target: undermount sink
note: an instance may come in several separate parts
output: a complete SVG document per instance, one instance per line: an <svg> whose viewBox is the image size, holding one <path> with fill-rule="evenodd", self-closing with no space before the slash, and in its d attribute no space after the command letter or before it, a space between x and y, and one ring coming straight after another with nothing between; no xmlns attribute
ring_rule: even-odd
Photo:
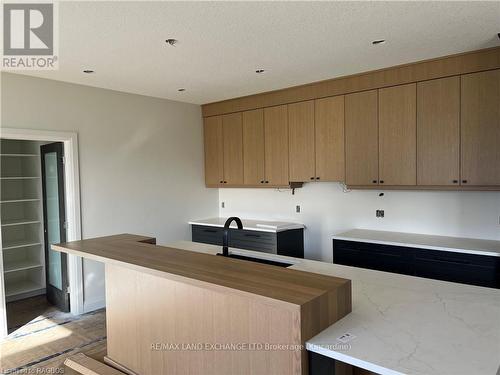
<svg viewBox="0 0 500 375"><path fill-rule="evenodd" d="M285 268L293 265L293 263L280 262L278 261L252 257L230 253L227 257L243 260L272 265ZM219 256L223 256L223 254L219 253L216 254Z"/></svg>

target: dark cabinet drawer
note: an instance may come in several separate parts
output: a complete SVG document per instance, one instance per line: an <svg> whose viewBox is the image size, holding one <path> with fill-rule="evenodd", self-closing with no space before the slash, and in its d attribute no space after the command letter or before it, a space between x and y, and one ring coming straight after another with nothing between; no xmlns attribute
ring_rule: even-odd
<svg viewBox="0 0 500 375"><path fill-rule="evenodd" d="M192 225L192 241L197 242L206 243L216 245L222 245L223 232L223 228L206 226Z"/></svg>
<svg viewBox="0 0 500 375"><path fill-rule="evenodd" d="M389 272L405 274L412 274L411 264L411 260L413 256L411 248L404 248L382 245L373 246L373 244L367 243L336 240L334 242L334 254L333 252L334 263Z"/></svg>
<svg viewBox="0 0 500 375"><path fill-rule="evenodd" d="M422 249L415 252L415 275L417 276L448 281L500 288L500 261L496 257L438 251Z"/></svg>
<svg viewBox="0 0 500 375"><path fill-rule="evenodd" d="M248 230L231 230L230 236L230 240L233 241L253 242L271 244L276 244L276 233L267 232L263 232Z"/></svg>

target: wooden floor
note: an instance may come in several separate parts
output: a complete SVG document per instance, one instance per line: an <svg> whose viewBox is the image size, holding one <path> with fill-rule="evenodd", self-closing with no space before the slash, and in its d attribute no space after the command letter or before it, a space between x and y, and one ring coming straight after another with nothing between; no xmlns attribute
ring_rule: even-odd
<svg viewBox="0 0 500 375"><path fill-rule="evenodd" d="M41 296L7 304L9 333L5 340L0 343L0 373L4 374L23 373L54 373L75 374L77 373L63 365L65 359L77 353L82 352L93 358L101 361L106 353L106 338L105 311L101 310L77 316L61 312L46 302L45 297ZM63 369L58 372L54 369Z"/></svg>

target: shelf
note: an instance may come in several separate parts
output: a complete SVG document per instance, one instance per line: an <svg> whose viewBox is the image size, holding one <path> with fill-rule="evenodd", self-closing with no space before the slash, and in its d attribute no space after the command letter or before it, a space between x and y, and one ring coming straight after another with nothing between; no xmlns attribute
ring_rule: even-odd
<svg viewBox="0 0 500 375"><path fill-rule="evenodd" d="M4 220L1 225L3 227L10 226L25 225L32 224L36 224L41 223L41 221L37 219L30 220L28 219L19 219L17 220Z"/></svg>
<svg viewBox="0 0 500 375"><path fill-rule="evenodd" d="M30 269L35 268L40 268L44 266L38 262L31 260L24 260L22 261L10 262L10 264L4 266L4 273L8 273L13 272Z"/></svg>
<svg viewBox="0 0 500 375"><path fill-rule="evenodd" d="M19 281L6 282L5 289L6 293L6 297L38 290L43 289L43 286L39 284L32 281L24 280Z"/></svg>
<svg viewBox="0 0 500 375"><path fill-rule="evenodd" d="M4 251L7 250L20 248L36 246L41 245L41 241L40 243L39 240L23 240L21 241L17 241L10 243L9 243L2 247Z"/></svg>
<svg viewBox="0 0 500 375"><path fill-rule="evenodd" d="M39 176L30 176L24 177L20 176L16 177L15 176L13 177L0 177L0 180L25 180L38 179L42 178Z"/></svg>
<svg viewBox="0 0 500 375"><path fill-rule="evenodd" d="M31 154L13 153L7 153L3 154L4 153L0 154L0 157L38 157L41 155L37 154Z"/></svg>
<svg viewBox="0 0 500 375"><path fill-rule="evenodd" d="M40 198L33 198L31 199L20 199L8 200L4 200L0 201L0 203L14 203L25 202L29 202L40 201Z"/></svg>

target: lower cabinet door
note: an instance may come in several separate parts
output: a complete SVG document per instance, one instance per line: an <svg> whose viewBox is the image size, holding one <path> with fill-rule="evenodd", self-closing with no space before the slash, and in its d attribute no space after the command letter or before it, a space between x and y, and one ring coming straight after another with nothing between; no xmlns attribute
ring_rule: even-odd
<svg viewBox="0 0 500 375"><path fill-rule="evenodd" d="M334 240L333 262L339 264L364 268L389 272L412 275L413 271L412 261L413 253L411 248L400 249L400 247L380 245L376 245L368 243Z"/></svg>
<svg viewBox="0 0 500 375"><path fill-rule="evenodd" d="M462 283L483 286L500 288L500 261L496 257L437 251L420 249L415 254L415 276Z"/></svg>

